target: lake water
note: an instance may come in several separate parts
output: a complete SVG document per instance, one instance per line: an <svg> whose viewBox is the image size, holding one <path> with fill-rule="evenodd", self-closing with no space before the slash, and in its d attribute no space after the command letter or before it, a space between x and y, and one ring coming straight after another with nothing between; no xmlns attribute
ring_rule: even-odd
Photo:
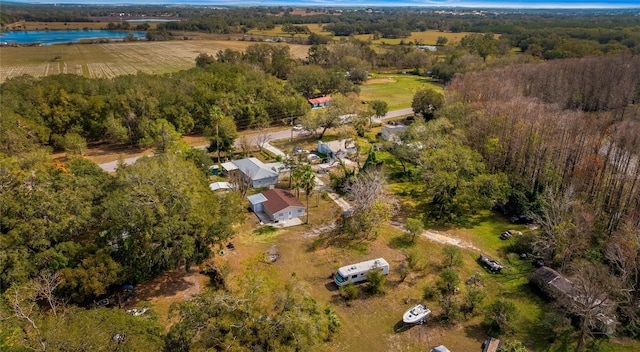
<svg viewBox="0 0 640 352"><path fill-rule="evenodd" d="M112 40L117 40L127 37L131 32L137 39L144 39L147 35L143 32L114 31L98 30L67 30L55 31L8 31L0 34L0 42L4 42L22 44L27 44L40 43L46 45L66 43L73 43L88 39L95 39L106 38Z"/></svg>

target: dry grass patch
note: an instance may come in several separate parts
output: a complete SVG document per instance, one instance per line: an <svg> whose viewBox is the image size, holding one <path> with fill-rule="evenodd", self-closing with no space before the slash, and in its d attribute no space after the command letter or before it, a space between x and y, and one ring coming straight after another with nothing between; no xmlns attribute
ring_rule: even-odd
<svg viewBox="0 0 640 352"><path fill-rule="evenodd" d="M173 303L185 301L202 292L209 284L210 280L208 276L200 274L198 268L193 268L188 272L181 270L171 270L164 273L154 279L136 286L136 296L130 308L143 302L148 302L156 313L160 324L165 328L165 332L168 332L170 327L174 322L169 319L168 315L170 307Z"/></svg>
<svg viewBox="0 0 640 352"><path fill-rule="evenodd" d="M435 45L437 41L438 37L444 37L448 39L448 45L459 42L463 37L469 34L474 34L470 32L450 33L452 32L443 32L432 30L433 31L416 32L412 32L409 38L382 38L374 40L372 34L364 34L354 36L358 39L367 41L369 40L374 44L378 45L382 44L391 45L397 45L401 42L406 43L412 42L417 44L428 45Z"/></svg>
<svg viewBox="0 0 640 352"><path fill-rule="evenodd" d="M362 84L365 85L383 84L388 83L394 83L397 81L391 77L383 77L381 78L377 78L369 79L365 82Z"/></svg>

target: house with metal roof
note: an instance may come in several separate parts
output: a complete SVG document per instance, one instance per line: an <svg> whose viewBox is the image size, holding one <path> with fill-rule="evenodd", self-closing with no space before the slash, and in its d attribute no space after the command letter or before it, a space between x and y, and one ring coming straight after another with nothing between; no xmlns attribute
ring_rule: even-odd
<svg viewBox="0 0 640 352"><path fill-rule="evenodd" d="M246 159L234 160L223 163L222 167L225 172L231 175L234 173L239 173L246 182L250 183L252 188L255 188L271 186L277 184L279 174L275 171L266 166L266 165L256 158L244 158Z"/></svg>
<svg viewBox="0 0 640 352"><path fill-rule="evenodd" d="M305 213L305 207L303 203L292 194L281 189L271 189L261 193L252 195L248 197L250 207L263 222L277 222L289 220L303 216Z"/></svg>

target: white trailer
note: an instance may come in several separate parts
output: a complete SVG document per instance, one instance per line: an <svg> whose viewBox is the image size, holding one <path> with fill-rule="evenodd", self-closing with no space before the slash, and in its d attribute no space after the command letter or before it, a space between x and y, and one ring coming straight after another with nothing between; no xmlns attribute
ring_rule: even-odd
<svg viewBox="0 0 640 352"><path fill-rule="evenodd" d="M338 286L342 286L346 285L350 282L357 283L362 282L367 280L367 274L370 270L377 269L381 269L383 275L388 275L389 271L389 264L383 257L371 260L362 262L345 266L339 268L334 277L334 281Z"/></svg>

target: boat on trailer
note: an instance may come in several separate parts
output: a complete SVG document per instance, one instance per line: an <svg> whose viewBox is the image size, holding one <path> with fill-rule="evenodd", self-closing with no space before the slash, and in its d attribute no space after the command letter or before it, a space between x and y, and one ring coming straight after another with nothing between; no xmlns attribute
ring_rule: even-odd
<svg viewBox="0 0 640 352"><path fill-rule="evenodd" d="M410 325L423 324L431 313L430 309L428 309L425 305L421 304L417 304L417 305L406 311L403 316L403 321L404 325Z"/></svg>

